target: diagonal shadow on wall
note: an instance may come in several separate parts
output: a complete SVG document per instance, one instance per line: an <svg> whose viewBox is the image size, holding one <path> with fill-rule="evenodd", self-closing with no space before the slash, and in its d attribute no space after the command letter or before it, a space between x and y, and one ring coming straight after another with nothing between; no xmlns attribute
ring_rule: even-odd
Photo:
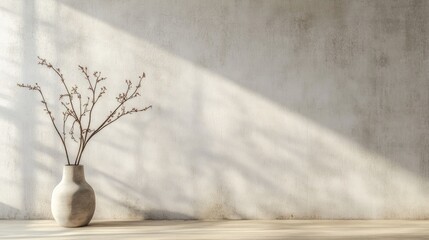
<svg viewBox="0 0 429 240"><path fill-rule="evenodd" d="M429 5L421 1L394 3L387 1L351 3L336 1L266 1L262 2L246 1L195 1L184 4L172 1L142 1L112 2L107 6L100 1L60 1L66 6L70 7L167 51L225 79L283 108L289 110L322 126L388 161L386 170L373 170L377 173L387 174L375 189L383 189L382 185L389 181L389 170L398 166L419 179L428 176L428 113L426 106L428 100L425 62L427 58L428 9ZM326 139L297 141L281 134L276 137L276 131L270 131L270 119L260 119L266 121L258 127L244 118L253 116L245 113L246 106L238 106L234 109L243 109L242 118L236 122L241 139L249 139L248 130L260 135L258 139L272 139L271 145L290 149L294 144L298 145L295 159L321 158L327 160L342 158L332 155L332 149L324 151ZM208 148L190 149L189 156L200 156L203 162L212 159L221 159L229 164L247 155L229 156ZM325 162L317 167L321 172L325 171L338 174L342 167L332 162ZM197 104L205 101L204 87L196 88L195 111L205 111ZM210 126L205 125L197 126L203 122L201 118L192 121L198 132L204 134ZM214 147L220 139L210 137L208 132L204 144ZM254 149L259 146L250 140L235 148ZM205 162L215 173L224 170L213 162ZM375 190L372 194L380 194L388 198L391 193ZM263 179L253 175L246 177L263 183ZM304 150L299 150L299 145L314 145ZM296 171L304 167L297 163ZM242 164L234 169L245 168ZM248 154L258 154L256 150ZM357 196L347 196L353 200ZM234 104L240 105L238 99Z"/></svg>

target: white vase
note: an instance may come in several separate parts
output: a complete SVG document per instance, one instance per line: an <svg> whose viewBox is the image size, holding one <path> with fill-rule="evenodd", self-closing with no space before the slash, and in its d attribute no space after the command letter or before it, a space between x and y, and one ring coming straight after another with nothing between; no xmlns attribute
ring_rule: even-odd
<svg viewBox="0 0 429 240"><path fill-rule="evenodd" d="M61 181L55 188L52 194L51 205L51 210L54 218L58 224L64 227L79 227L88 225L92 218L95 210L95 194L91 186L86 182L84 174L84 169L82 165L66 165L63 169L63 176Z"/></svg>

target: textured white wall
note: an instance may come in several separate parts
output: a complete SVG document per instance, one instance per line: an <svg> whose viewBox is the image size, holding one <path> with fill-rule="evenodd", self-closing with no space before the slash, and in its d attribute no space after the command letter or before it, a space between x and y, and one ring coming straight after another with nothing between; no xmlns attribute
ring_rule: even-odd
<svg viewBox="0 0 429 240"><path fill-rule="evenodd" d="M135 79L144 70L147 74L143 97L136 105L153 104L153 110L126 118L108 128L92 142L83 158L88 180L99 198L95 218L233 218L429 218L429 119L428 43L429 1L227 1L12 1L2 0L0 7L0 218L16 219L31 218L50 218L50 193L60 179L65 160L60 143L36 95L16 87L17 82L40 83L52 104L61 89L55 76L36 64L38 55L49 59L62 69L69 81L84 82L77 70L78 63L103 72L109 78L107 107L115 104L114 97L124 86L123 79ZM105 115L106 106L98 110L97 119ZM52 105L56 112L61 108L57 105Z"/></svg>

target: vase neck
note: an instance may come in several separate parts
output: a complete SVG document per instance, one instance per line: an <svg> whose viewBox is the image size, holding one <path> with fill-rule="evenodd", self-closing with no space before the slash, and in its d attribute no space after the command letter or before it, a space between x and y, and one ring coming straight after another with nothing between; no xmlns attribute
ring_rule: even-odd
<svg viewBox="0 0 429 240"><path fill-rule="evenodd" d="M81 165L65 165L63 169L63 175L62 180L64 181L83 182L85 181L84 170L83 166Z"/></svg>

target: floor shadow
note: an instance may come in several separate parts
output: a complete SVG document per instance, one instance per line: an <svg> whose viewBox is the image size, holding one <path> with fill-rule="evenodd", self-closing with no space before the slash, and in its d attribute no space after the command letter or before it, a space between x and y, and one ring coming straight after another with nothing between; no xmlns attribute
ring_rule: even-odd
<svg viewBox="0 0 429 240"><path fill-rule="evenodd" d="M161 209L157 209L159 210L147 210L141 211L141 214L145 220L194 220L197 219L193 216L178 212L174 212Z"/></svg>

